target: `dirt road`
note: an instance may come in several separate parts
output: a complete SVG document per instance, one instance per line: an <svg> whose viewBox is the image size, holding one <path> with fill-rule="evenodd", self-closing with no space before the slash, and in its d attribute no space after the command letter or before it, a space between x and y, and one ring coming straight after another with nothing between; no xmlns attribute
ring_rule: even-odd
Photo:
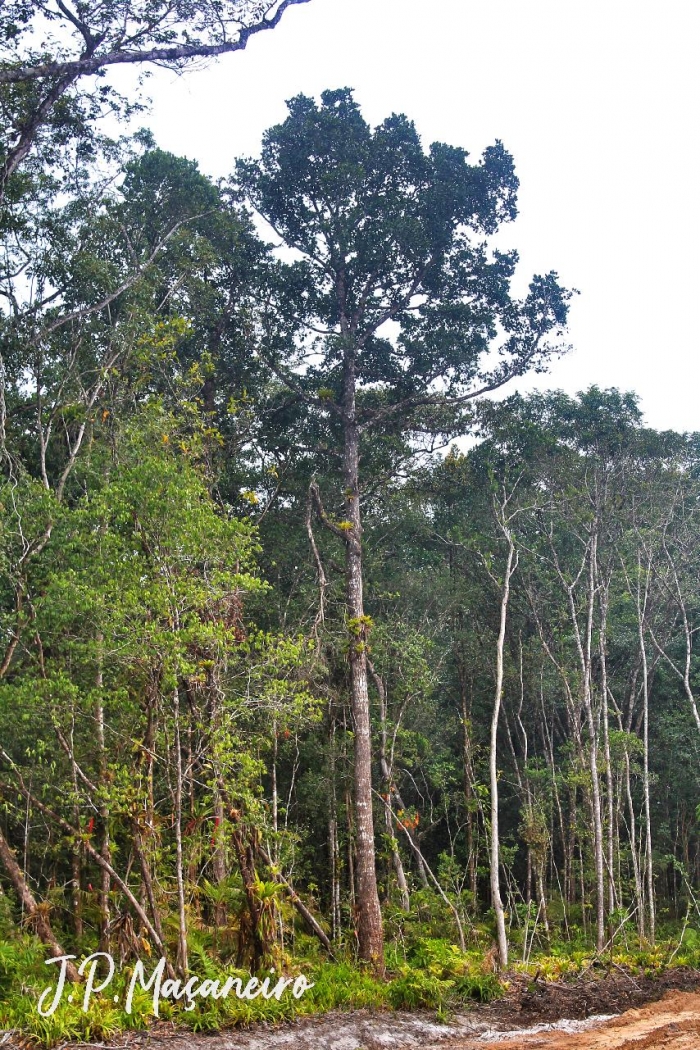
<svg viewBox="0 0 700 1050"><path fill-rule="evenodd" d="M482 1034L474 1038L456 1041L441 1041L439 1050L484 1050L486 1045L502 1050L700 1050L700 994L685 992L668 992L662 1000L639 1009L629 1010L620 1016L599 1024L594 1024L583 1031L568 1031L557 1025L541 1025L524 1032Z"/></svg>

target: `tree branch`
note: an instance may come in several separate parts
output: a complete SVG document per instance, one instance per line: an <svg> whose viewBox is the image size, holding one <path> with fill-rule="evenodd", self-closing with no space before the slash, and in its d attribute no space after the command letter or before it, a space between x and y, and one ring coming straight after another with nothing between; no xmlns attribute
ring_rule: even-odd
<svg viewBox="0 0 700 1050"><path fill-rule="evenodd" d="M56 77L67 77L74 78L93 74L104 68L115 65L151 63L165 65L172 63L181 63L196 58L209 58L246 49L249 40L258 33L275 28L279 23L286 9L291 6L309 2L309 0L282 0L274 15L251 26L242 27L237 38L216 44L196 43L131 51L118 50L64 62L49 62L34 66L18 66L0 69L0 83L19 83Z"/></svg>

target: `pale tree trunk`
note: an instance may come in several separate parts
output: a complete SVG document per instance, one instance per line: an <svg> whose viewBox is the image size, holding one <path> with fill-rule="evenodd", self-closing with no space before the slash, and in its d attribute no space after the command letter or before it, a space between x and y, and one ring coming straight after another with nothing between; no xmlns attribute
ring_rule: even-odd
<svg viewBox="0 0 700 1050"><path fill-rule="evenodd" d="M340 938L341 928L340 885L340 856L338 836L337 805L334 790L331 800L331 813L329 819L329 860L331 871L332 938L335 943Z"/></svg>
<svg viewBox="0 0 700 1050"><path fill-rule="evenodd" d="M349 901L353 922L356 923L357 913L356 886L355 871L355 840L352 799L350 791L346 789L345 797L346 831L348 876L348 885Z"/></svg>
<svg viewBox="0 0 700 1050"><path fill-rule="evenodd" d="M372 796L372 746L366 646L370 623L364 611L362 535L359 474L359 451L360 433L356 410L356 347L346 309L345 275L339 272L336 287L340 316L341 338L343 342L342 415L343 439L342 457L345 501L345 519L341 527L325 514L316 482L310 485L309 494L323 523L345 543L346 612L349 641L350 688L354 743L354 792L356 908L359 957L370 964L377 974L384 974L384 943L382 918L377 887Z"/></svg>
<svg viewBox="0 0 700 1050"><path fill-rule="evenodd" d="M644 893L637 850L637 842L636 819L631 787L630 756L626 745L624 750L625 766L625 787L629 818L629 833L637 909L638 917L637 922L640 939L644 940L646 933L644 902Z"/></svg>
<svg viewBox="0 0 700 1050"><path fill-rule="evenodd" d="M73 911L73 926L76 939L82 938L83 934L82 904L81 893L82 848L77 842L73 847L71 861L72 874L71 883L71 892ZM79 826L80 822L80 813L77 807L74 807L73 814L74 823Z"/></svg>
<svg viewBox="0 0 700 1050"><path fill-rule="evenodd" d="M277 837L279 828L279 801L277 769L278 755L278 730L276 718L273 725L273 750L271 776L272 802L272 822L274 837L274 842L272 852L273 858L276 864L279 859L279 854L278 841Z"/></svg>
<svg viewBox="0 0 700 1050"><path fill-rule="evenodd" d="M211 743L216 740L216 735L221 723L220 699L222 692L219 681L218 668L213 668L209 680L210 694L209 698L210 736L210 760L216 772L216 777L212 787L214 817L212 870L215 886L221 886L229 875L229 867L227 858L224 799L218 783L220 776L216 746ZM217 899L214 906L214 923L217 928L226 927L228 920L228 909L225 900ZM273 770L276 770L277 740L277 726L275 721L274 730L274 753ZM275 832L277 829L276 789L273 794L273 808Z"/></svg>
<svg viewBox="0 0 700 1050"><path fill-rule="evenodd" d="M548 723L544 700L544 690L541 682L540 691L540 708L542 713L541 732L546 763L549 770L552 786L552 791L558 823L564 864L564 885L560 887L563 915L565 928L568 933L568 923L567 906L570 902L570 888L572 864L572 859L558 784L553 738ZM552 840L555 835L552 828ZM549 856L553 856L553 849Z"/></svg>
<svg viewBox="0 0 700 1050"><path fill-rule="evenodd" d="M615 787L610 742L607 661L608 580L600 586L601 619L599 637L599 654L601 673L602 717L603 743L606 766L607 836L606 841L606 862L608 870L608 915L612 914L617 904L617 896L614 873L615 843Z"/></svg>
<svg viewBox="0 0 700 1050"><path fill-rule="evenodd" d="M464 788L466 812L467 866L470 890L473 902L477 902L478 851L479 853L477 815L481 816L482 824L485 824L482 803L475 789L475 781L472 756L471 727L471 711L467 696L467 687L464 667L460 661L458 662L459 670L461 710Z"/></svg>
<svg viewBox="0 0 700 1050"><path fill-rule="evenodd" d="M645 939L646 931L644 904L644 894L637 845L637 837L636 816L632 792L631 763L629 749L625 738L623 745L624 751L624 767L623 780L628 816L628 835L631 848L631 858L634 881L638 931L640 939ZM632 680L630 691L630 698L625 722L619 705L615 702L613 694L609 690L609 697L613 704L619 731L626 734L630 734L634 713L635 703L637 671L635 671ZM623 806L620 802L620 811Z"/></svg>
<svg viewBox="0 0 700 1050"><path fill-rule="evenodd" d="M663 542L671 583L666 583L665 587L672 596L680 615L683 628L684 646L684 658L682 665L669 654L670 645L665 646L660 643L651 624L649 626L649 634L659 654L669 665L682 682L685 695L689 703L696 726L700 732L700 713L691 682L691 673L694 638L698 631L698 626L692 627L689 619L687 606L674 558L669 550L664 536ZM648 568L651 569L652 554L647 550Z"/></svg>
<svg viewBox="0 0 700 1050"><path fill-rule="evenodd" d="M278 837L279 827L279 801L278 778L279 732L276 716L273 725L273 749L271 773L272 808L272 818L273 842L271 850L271 855L275 865L279 865L279 841ZM273 905L275 917L275 923L279 941L280 950L284 949L284 926L283 917L277 901L273 901Z"/></svg>
<svg viewBox="0 0 700 1050"><path fill-rule="evenodd" d="M368 962L380 973L384 968L382 919L377 888L372 797L372 766L370 710L369 703L366 647L368 632L364 609L362 567L362 538L359 490L359 436L355 418L353 378L350 404L346 403L344 463L346 519L352 524L346 543L346 599L350 644L349 651L354 739L354 772L357 898L359 953L362 960Z"/></svg>
<svg viewBox="0 0 700 1050"><path fill-rule="evenodd" d="M79 940L83 935L83 927L81 889L82 858L83 854L81 842L75 842L72 847L71 866L72 871L71 888L71 893L73 909L73 921L75 937ZM77 771L74 757L71 736L70 760L71 758L73 791L76 801L73 807L73 820L76 827L80 827L80 810L77 800L79 796Z"/></svg>
<svg viewBox="0 0 700 1050"><path fill-rule="evenodd" d="M401 906L407 913L410 909L410 896L401 858L395 836L391 805L393 774L391 766L387 758L387 706L386 689L384 683L373 667L372 663L368 661L369 670L378 692L380 704L380 735L379 756L380 766L384 788L383 794L385 822L390 845L393 866L401 899Z"/></svg>
<svg viewBox="0 0 700 1050"><path fill-rule="evenodd" d="M111 850L109 829L110 811L107 796L109 786L108 779L104 708L102 695L103 681L103 636L100 632L97 637L97 668L95 680L96 696L95 713L99 776L98 785L102 796L99 807L100 823L100 853L107 865L111 865ZM100 874L99 906L100 916L100 950L109 953L110 937L109 930L111 919L109 897L111 886L111 879L108 867L102 867Z"/></svg>
<svg viewBox="0 0 700 1050"><path fill-rule="evenodd" d="M567 583L559 564L559 560L552 546L557 571L568 598L574 636L580 663L582 679L581 693L589 740L588 762L591 779L591 813L594 836L594 860L596 887L596 949L602 952L605 942L605 867L601 800L597 750L598 746L598 735L594 713L592 693L592 644L596 594L595 569L598 539L597 532L598 523L594 522L584 558L588 560L586 617L583 638L581 632L574 597L574 591L578 578L571 584Z"/></svg>
<svg viewBox="0 0 700 1050"><path fill-rule="evenodd" d="M642 678L641 693L642 697L643 769L644 820L645 826L644 857L642 860L642 833L640 828L639 841L639 860L637 860L634 842L635 832L635 822L630 783L629 758L626 748L626 777L632 841L632 854L639 911L638 922L640 937L644 937L646 924L645 905L645 895L648 899L649 939L654 944L655 934L655 911L649 777L649 744L648 733L649 711L649 671L645 635L651 572L651 553L647 551L647 560L643 596L641 586L642 567L641 552L638 552L636 570L637 579L635 586L631 581L623 559L622 566L628 592L636 605L638 638ZM632 707L628 717L628 731L632 723ZM666 655L659 649L661 658ZM652 639L657 642L650 628ZM633 689L631 704L634 697Z"/></svg>
<svg viewBox="0 0 700 1050"><path fill-rule="evenodd" d="M502 968L508 965L508 946L504 910L500 887L500 853L498 775L498 728L503 692L504 668L504 649L511 578L517 565L517 558L513 536L505 521L501 519L499 523L507 542L508 550L501 592L500 619L496 650L496 681L490 731L489 764L490 796L490 881L492 904L495 913L499 961Z"/></svg>
<svg viewBox="0 0 700 1050"><path fill-rule="evenodd" d="M649 940L652 945L655 940L655 908L652 839L650 796L649 763L649 673L644 630L646 615L650 574L650 564L646 569L645 585L643 599L640 595L638 584L637 593L637 612L639 643L642 663L643 733L643 781L645 824L645 865L646 887L648 902L649 930ZM641 560L638 564L638 581L641 576Z"/></svg>
<svg viewBox="0 0 700 1050"><path fill-rule="evenodd" d="M176 874L178 909L178 945L176 966L179 974L185 976L188 971L188 957L186 907L183 866L182 819L182 800L183 778L181 737L180 728L180 698L179 689L176 685L173 696L175 771L174 806L174 823L176 850Z"/></svg>
<svg viewBox="0 0 700 1050"><path fill-rule="evenodd" d="M605 872L602 813L598 764L598 737L593 708L592 685L592 639L596 588L594 567L597 551L597 532L594 531L591 541L591 549L589 557L588 598L585 643L585 649L581 654L583 662L583 697L590 744L589 758L592 786L592 803L594 831L594 856L596 879L596 949L601 952L605 943Z"/></svg>
<svg viewBox="0 0 700 1050"><path fill-rule="evenodd" d="M518 708L515 712L515 718L522 751L522 772L506 713L506 724L507 736L512 756L514 770L529 827L534 830L537 822L537 813L536 798L528 771L529 751L529 743L527 731L522 718L525 694L522 635L519 640L519 677L520 691ZM532 842L530 835L527 848L526 901L528 907L532 900L533 875L537 902L537 915L541 916L546 935L549 937L550 930L545 889L545 877L548 849L548 840Z"/></svg>

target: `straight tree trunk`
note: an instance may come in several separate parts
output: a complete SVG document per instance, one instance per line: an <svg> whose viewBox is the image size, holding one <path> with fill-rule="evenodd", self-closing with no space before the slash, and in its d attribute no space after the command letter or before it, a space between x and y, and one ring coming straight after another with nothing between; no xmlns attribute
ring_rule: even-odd
<svg viewBox="0 0 700 1050"><path fill-rule="evenodd" d="M631 787L631 766L629 752L625 744L624 754L625 764L625 786L629 817L629 836L631 848L631 855L635 888L635 894L637 901L637 921L639 936L642 941L645 937L646 931L644 901L644 894L637 850L636 818Z"/></svg>
<svg viewBox="0 0 700 1050"><path fill-rule="evenodd" d="M350 639L349 652L354 740L354 771L357 903L359 956L379 974L384 972L382 919L377 887L372 796L372 766L371 733L366 644L369 626L364 611L363 586L362 536L359 485L359 433L356 420L355 395L354 352L346 354L344 382L344 446L343 455L346 519L349 526L346 539L346 605Z"/></svg>
<svg viewBox="0 0 700 1050"><path fill-rule="evenodd" d="M227 877L226 853L224 835L224 804L219 792L215 788L214 797L214 807L215 823L213 835L214 849L212 859L212 869L215 885L220 886ZM227 923L227 908L224 901L217 900L214 909L214 922L217 927L224 927Z"/></svg>
<svg viewBox="0 0 700 1050"><path fill-rule="evenodd" d="M643 600L638 597L638 628L640 651L642 662L643 731L643 780L645 827L645 865L646 887L648 901L649 935L650 942L653 946L655 939L655 908L653 862L651 818L649 766L649 674L644 627L648 597L649 575L650 569L647 565L646 583ZM638 579L641 574L641 562L638 567Z"/></svg>
<svg viewBox="0 0 700 1050"><path fill-rule="evenodd" d="M461 717L463 733L463 762L464 788L466 811L466 834L468 879L473 902L477 902L478 838L474 827L476 815L474 807L480 807L479 799L474 790L474 783L471 752L471 724L470 711L467 701L467 693L463 670L460 667Z"/></svg>
<svg viewBox="0 0 700 1050"><path fill-rule="evenodd" d="M588 765L591 778L591 791L590 804L594 838L594 861L596 892L596 950L602 952L605 942L605 867L600 782L598 763L598 735L593 707L592 686L592 646L596 591L595 568L597 557L598 533L598 521L593 526L590 538L584 558L588 559L586 618L582 637L574 596L575 583L567 583L555 554L555 561L561 581L567 593L573 630L581 668L582 681L581 686L582 702L589 739Z"/></svg>
<svg viewBox="0 0 700 1050"><path fill-rule="evenodd" d="M504 666L504 647L511 578L517 562L513 537L506 525L502 523L502 528L508 544L508 552L501 594L500 621L496 652L496 683L490 733L489 762L490 796L490 881L492 904L496 919L497 942L500 966L505 969L508 963L508 947L504 909L500 889L500 857L498 771L498 728L503 692Z"/></svg>
<svg viewBox="0 0 700 1050"><path fill-rule="evenodd" d="M75 936L78 941L83 935L83 925L81 891L81 880L83 851L81 843L77 841L72 846L71 867L72 871L71 888L71 893L73 909L73 924ZM76 766L73 758L72 763L72 774L74 797L78 799L78 787ZM73 808L73 819L76 827L80 827L80 811L77 801Z"/></svg>
<svg viewBox="0 0 700 1050"><path fill-rule="evenodd" d="M401 857L394 833L394 827L391 804L393 773L387 757L387 706L386 689L384 683L373 667L372 663L368 661L369 670L378 692L380 703L380 735L379 758L384 790L383 794L385 821L390 847L392 862L398 885L403 911L410 911L410 896Z"/></svg>
<svg viewBox="0 0 700 1050"><path fill-rule="evenodd" d="M339 939L341 932L341 908L340 877L341 871L338 826L338 815L336 785L335 723L335 717L331 708L330 715L329 754L330 803L329 810L329 861L331 872L332 935L332 939L335 943Z"/></svg>
<svg viewBox="0 0 700 1050"><path fill-rule="evenodd" d="M602 588L601 601L601 623L599 641L599 653L601 672L602 716L603 740L606 768L607 837L606 842L606 862L608 870L608 896L607 906L609 917L616 907L617 898L614 869L615 845L615 827L614 810L615 804L614 775L610 742L606 640L608 605L607 585Z"/></svg>
<svg viewBox="0 0 700 1050"><path fill-rule="evenodd" d="M179 974L185 976L188 971L188 955L186 909L183 863L182 820L182 800L183 778L181 736L180 729L180 688L176 686L173 694L175 727L174 736L175 764L175 781L174 800L175 806L174 823L176 850L176 875L178 906L178 945L176 966Z"/></svg>
<svg viewBox="0 0 700 1050"><path fill-rule="evenodd" d="M102 694L103 682L103 636L100 632L97 637L97 668L95 680L96 694L95 717L97 734L99 777L98 783L102 797L99 805L100 825L100 853L107 865L111 864L111 850L109 826L110 814L109 805L107 800L108 784L107 757L105 734L105 720ZM109 930L111 919L109 897L111 886L111 879L108 867L102 867L100 874L99 907L100 915L100 950L108 953L110 948L110 937Z"/></svg>
<svg viewBox="0 0 700 1050"><path fill-rule="evenodd" d="M356 921L357 912L356 895L355 862L355 842L352 799L350 791L346 789L345 798L346 827L348 870L348 889L351 912L353 917L353 921Z"/></svg>
<svg viewBox="0 0 700 1050"><path fill-rule="evenodd" d="M585 649L582 654L584 662L583 698L590 743L589 759L592 785L592 807L594 838L594 856L596 879L596 949L602 951L605 941L605 871L601 797L598 764L598 737L593 709L592 686L592 641L596 586L595 577L595 566L597 555L598 532L594 531L591 541L591 549L589 557L589 588L585 643Z"/></svg>

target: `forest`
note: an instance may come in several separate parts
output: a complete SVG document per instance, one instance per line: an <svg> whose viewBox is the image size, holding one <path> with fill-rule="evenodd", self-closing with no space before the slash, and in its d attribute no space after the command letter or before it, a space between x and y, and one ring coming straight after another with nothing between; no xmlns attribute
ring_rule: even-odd
<svg viewBox="0 0 700 1050"><path fill-rule="evenodd" d="M4 1026L26 1026L47 1043L58 1036L105 1036L120 1026L146 1024L147 997L129 1020L108 1000L38 1018L35 992L46 984L45 958L109 951L127 967L140 956L165 957L169 973L313 972L316 987L302 1003L211 1004L194 1019L202 1027L352 1003L412 1006L497 995L500 974L517 965L562 975L607 956L644 967L700 957L700 857L698 840L700 437L647 427L634 392L592 386L573 397L558 391L518 394L513 383L567 352L566 321L573 294L554 271L531 277L523 295L516 294L517 252L494 247L494 236L517 215L516 161L498 140L477 159L455 145L423 143L410 117L393 114L372 128L348 87L288 100L286 120L266 131L258 157L240 159L228 178L215 181L132 125L141 102L120 96L102 74L109 63L161 60L174 66L246 45L221 39L214 5L191 3L192 34L183 36L169 5L125 5L79 5L51 61L34 44L36 10L52 25L72 7L12 1L0 10L0 228L0 1008ZM272 27L256 5L247 32ZM132 7L131 43L119 19Z"/></svg>

